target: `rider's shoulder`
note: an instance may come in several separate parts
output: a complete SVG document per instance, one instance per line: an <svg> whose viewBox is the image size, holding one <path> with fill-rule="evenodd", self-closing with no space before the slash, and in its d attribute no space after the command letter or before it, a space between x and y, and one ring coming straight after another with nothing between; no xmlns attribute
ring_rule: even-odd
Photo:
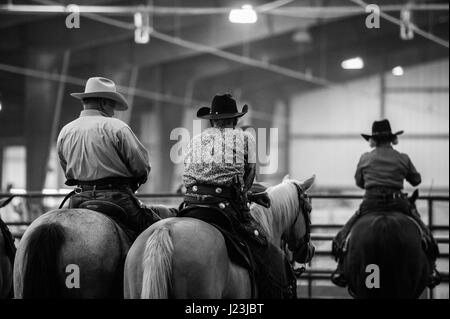
<svg viewBox="0 0 450 319"><path fill-rule="evenodd" d="M397 151L396 152L398 155L399 156L403 159L407 161L411 160L410 159L410 156L406 153L401 152Z"/></svg>
<svg viewBox="0 0 450 319"><path fill-rule="evenodd" d="M106 121L109 127L113 129L119 130L124 129L129 129L131 130L130 126L121 120L116 118L107 118Z"/></svg>
<svg viewBox="0 0 450 319"><path fill-rule="evenodd" d="M370 158L375 154L375 150L373 150L369 152L364 152L361 156L360 158L361 160L365 160Z"/></svg>

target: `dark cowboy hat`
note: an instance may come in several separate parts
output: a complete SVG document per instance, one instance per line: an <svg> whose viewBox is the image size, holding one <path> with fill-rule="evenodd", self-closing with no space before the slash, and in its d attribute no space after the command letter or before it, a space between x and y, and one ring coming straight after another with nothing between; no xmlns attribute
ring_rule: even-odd
<svg viewBox="0 0 450 319"><path fill-rule="evenodd" d="M391 125L387 119L380 121L375 121L372 126L372 135L362 134L361 134L364 139L368 140L371 138L384 138L393 139L400 135L404 133L404 131L400 131L395 133L392 133Z"/></svg>
<svg viewBox="0 0 450 319"><path fill-rule="evenodd" d="M203 107L198 110L197 115L198 118L205 119L213 120L235 118L241 117L248 112L248 105L243 105L242 112L238 112L237 104L235 100L230 93L223 95L216 95L213 100L211 107Z"/></svg>

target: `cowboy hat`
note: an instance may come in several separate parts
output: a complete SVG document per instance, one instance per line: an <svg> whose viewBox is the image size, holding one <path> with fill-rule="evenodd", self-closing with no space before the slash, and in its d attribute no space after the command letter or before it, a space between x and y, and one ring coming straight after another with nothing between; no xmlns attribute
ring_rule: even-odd
<svg viewBox="0 0 450 319"><path fill-rule="evenodd" d="M244 116L248 111L248 105L243 105L242 112L238 112L237 104L235 100L230 93L223 95L216 95L212 102L211 107L203 107L198 110L197 115L198 118L205 119L213 120L224 119L238 118Z"/></svg>
<svg viewBox="0 0 450 319"><path fill-rule="evenodd" d="M398 136L404 133L404 131L399 131L395 133L392 133L392 131L390 123L387 119L385 119L381 121L375 121L372 126L372 135L365 134L361 134L364 139L368 140L372 138L376 139L379 138L385 138L392 139L392 140Z"/></svg>
<svg viewBox="0 0 450 319"><path fill-rule="evenodd" d="M117 91L115 83L111 80L103 77L93 77L88 79L86 84L84 93L71 93L71 96L81 100L87 98L103 98L110 99L116 102L115 109L124 111L128 109L128 104L124 96Z"/></svg>

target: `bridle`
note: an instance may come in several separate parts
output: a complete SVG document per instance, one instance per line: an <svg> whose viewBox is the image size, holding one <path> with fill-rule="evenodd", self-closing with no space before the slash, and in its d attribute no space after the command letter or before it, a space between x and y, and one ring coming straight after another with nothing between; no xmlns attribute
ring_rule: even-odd
<svg viewBox="0 0 450 319"><path fill-rule="evenodd" d="M294 260L290 261L292 265L296 258L294 257L299 256L300 260L307 262L308 258L310 260L314 254L314 247L311 243L311 221L310 214L312 209L309 198L305 191L303 190L301 186L294 182L293 183L298 193L299 208L293 223L290 228L289 233L288 243L289 249L293 254ZM293 244L293 239L295 232L295 227L300 216L301 214L304 218L305 224L305 235ZM299 272L304 272L304 267L301 271Z"/></svg>

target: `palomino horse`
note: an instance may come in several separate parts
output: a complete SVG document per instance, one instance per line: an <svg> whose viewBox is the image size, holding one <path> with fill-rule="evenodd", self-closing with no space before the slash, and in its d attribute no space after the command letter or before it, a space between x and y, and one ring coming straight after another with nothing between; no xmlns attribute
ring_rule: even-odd
<svg viewBox="0 0 450 319"><path fill-rule="evenodd" d="M347 250L344 260L344 274L347 279L349 293L356 298L418 298L426 287L431 269L422 245L422 237L418 225L411 218L400 212L374 212L363 216L354 224L347 246Z"/></svg>
<svg viewBox="0 0 450 319"><path fill-rule="evenodd" d="M251 298L252 294L250 278L247 270L231 262L228 255L224 237L215 227L195 218L170 218L157 222L151 226L138 237L129 252L125 263L124 284L124 292L125 298L136 298L153 299L165 298L196 299L207 298L218 299ZM267 209L257 205L252 205L251 213L266 231L269 241L277 247L281 247L282 239L287 241L289 249L294 252L294 257L306 244L310 246L308 222L304 219L309 218L309 211L304 210L306 198L304 193L311 187L314 181L314 177L301 184L286 177L281 184L268 189L268 193L271 200L271 208ZM300 262L308 262L315 253L312 244L307 259ZM280 248L280 259L284 256Z"/></svg>
<svg viewBox="0 0 450 319"><path fill-rule="evenodd" d="M4 299L13 297L13 267L12 256L8 256L14 252L9 251L8 245L7 234L8 232L6 226L1 219L0 215L0 299ZM0 208L5 206L12 200L12 196L11 198L0 200Z"/></svg>
<svg viewBox="0 0 450 319"><path fill-rule="evenodd" d="M130 240L123 231L113 220L102 214L91 210L83 209L60 209L46 213L35 220L26 231L18 247L14 267L14 288L15 298L121 298L123 294L123 266L126 254L131 244Z"/></svg>

